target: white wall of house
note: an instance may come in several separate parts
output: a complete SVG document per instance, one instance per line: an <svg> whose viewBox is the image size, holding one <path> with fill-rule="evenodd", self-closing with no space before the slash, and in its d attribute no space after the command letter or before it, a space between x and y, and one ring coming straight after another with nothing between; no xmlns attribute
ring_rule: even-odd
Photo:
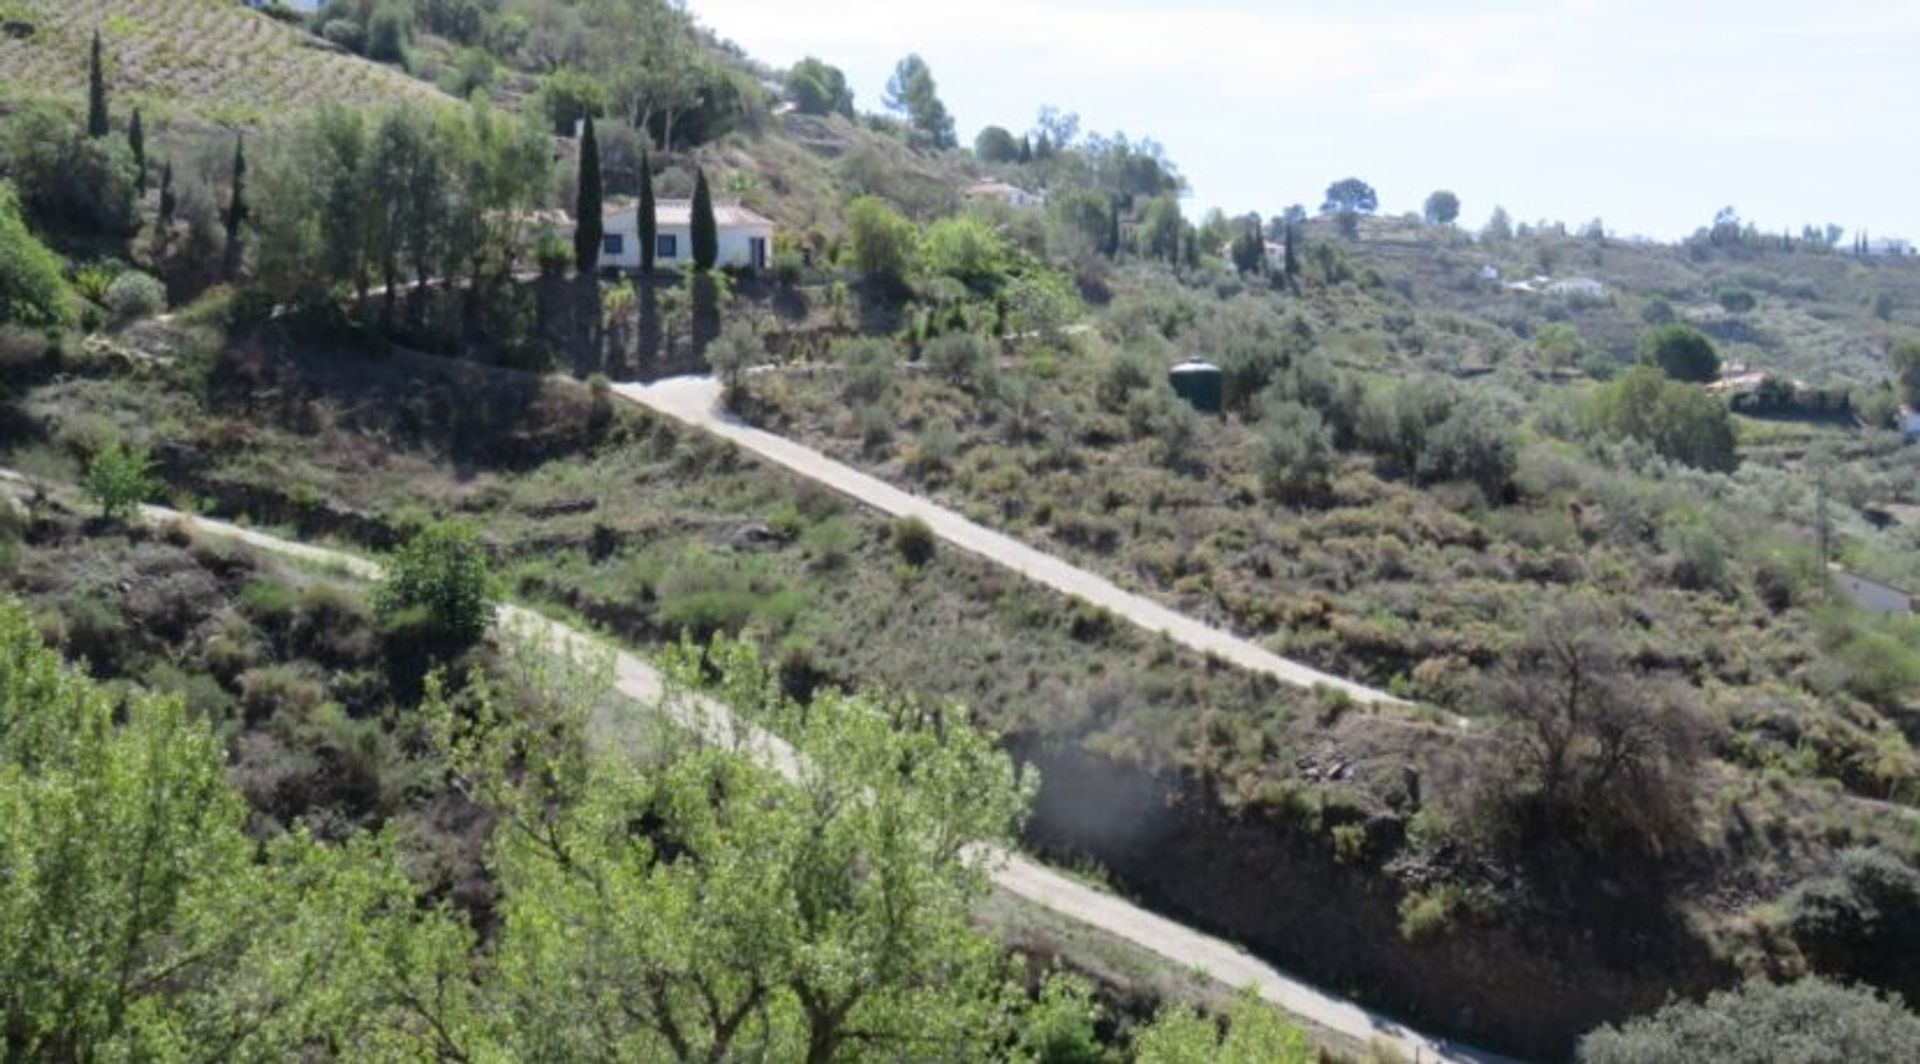
<svg viewBox="0 0 1920 1064"><path fill-rule="evenodd" d="M771 261L773 230L771 225L724 224L717 227L717 266L725 268L754 269L765 268ZM600 267L606 269L638 270L640 264L637 218L634 211L626 210L605 218ZM692 266L692 253L690 225L660 224L657 233L656 265L664 268Z"/></svg>

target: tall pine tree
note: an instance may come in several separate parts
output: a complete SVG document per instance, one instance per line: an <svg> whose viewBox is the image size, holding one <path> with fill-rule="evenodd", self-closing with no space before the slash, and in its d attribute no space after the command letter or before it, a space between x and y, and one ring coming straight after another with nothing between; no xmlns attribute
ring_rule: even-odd
<svg viewBox="0 0 1920 1064"><path fill-rule="evenodd" d="M89 69L89 99L88 132L90 137L97 138L106 136L110 129L107 92L103 63L103 47L101 35L96 28L92 39Z"/></svg>
<svg viewBox="0 0 1920 1064"><path fill-rule="evenodd" d="M580 141L576 207L575 249L577 272L590 275L597 267L604 235L602 170L593 117L589 115L585 118Z"/></svg>
<svg viewBox="0 0 1920 1064"><path fill-rule="evenodd" d="M657 205L651 172L650 160L643 151L640 167L640 185L637 212L637 233L639 242L640 268L642 277L649 279L653 276L656 257L658 228L657 219Z"/></svg>
<svg viewBox="0 0 1920 1064"><path fill-rule="evenodd" d="M244 152L244 137L237 136L233 165L229 203L223 219L226 236L224 271L226 276L231 279L239 273L244 254L243 228L251 215L245 192L246 163Z"/></svg>
<svg viewBox="0 0 1920 1064"><path fill-rule="evenodd" d="M691 249L695 269L703 272L713 269L718 257L718 237L713 205L707 180L703 170L697 170L695 187L691 207Z"/></svg>
<svg viewBox="0 0 1920 1064"><path fill-rule="evenodd" d="M140 110L136 107L132 112L129 120L127 139L136 169L136 194L144 200L148 187L143 123Z"/></svg>

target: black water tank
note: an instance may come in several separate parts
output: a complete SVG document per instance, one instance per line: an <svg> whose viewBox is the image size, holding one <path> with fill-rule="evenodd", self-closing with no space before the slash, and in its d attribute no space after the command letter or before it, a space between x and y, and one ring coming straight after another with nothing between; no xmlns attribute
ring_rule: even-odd
<svg viewBox="0 0 1920 1064"><path fill-rule="evenodd" d="M1172 367L1169 373L1169 382L1174 392L1202 413L1218 414L1223 407L1224 373L1217 365L1198 359L1188 359Z"/></svg>

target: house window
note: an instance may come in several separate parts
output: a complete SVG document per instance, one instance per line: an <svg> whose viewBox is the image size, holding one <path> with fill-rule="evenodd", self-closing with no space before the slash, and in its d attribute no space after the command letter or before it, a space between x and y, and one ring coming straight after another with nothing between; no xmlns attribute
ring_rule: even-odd
<svg viewBox="0 0 1920 1064"><path fill-rule="evenodd" d="M656 245L656 258L664 260L674 259L678 257L678 241L677 234L662 234L657 236Z"/></svg>
<svg viewBox="0 0 1920 1064"><path fill-rule="evenodd" d="M602 251L604 255L618 257L624 253L624 238L622 234L605 234L603 238L603 244Z"/></svg>

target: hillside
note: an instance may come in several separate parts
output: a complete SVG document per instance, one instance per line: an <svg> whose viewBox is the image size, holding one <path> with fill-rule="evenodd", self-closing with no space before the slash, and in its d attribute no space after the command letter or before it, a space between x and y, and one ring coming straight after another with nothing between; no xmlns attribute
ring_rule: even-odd
<svg viewBox="0 0 1920 1064"><path fill-rule="evenodd" d="M261 830L396 850L393 896L415 895L473 934L433 954L457 968L539 925L541 900L571 903L570 922L603 919L565 847L664 891L711 853L753 884L768 870L732 830L780 800L669 828L650 771L543 798L544 772L449 795L439 683L473 670L456 712L536 746L591 696L498 688L529 679L478 623L452 654L443 615L495 597L583 622L790 728L853 703L884 713L930 756L964 748L1003 836L1381 1010L1510 1052L1559 1059L1593 1029L1751 979L1821 976L1920 1001L1920 623L1861 604L1841 576L1920 584L1920 453L1892 430L1901 404L1920 398L1920 266L1719 221L1695 239L1659 245L1542 223L1477 232L1414 217L1185 217L1179 167L1151 140L1083 133L1059 114L962 148L927 73L903 61L898 115L863 114L826 61L770 71L664 2L327 5L301 30L232 5L23 7L33 35L0 44L0 75L62 97L0 113L0 220L22 253L0 257L0 460L42 486L20 528L0 524L0 575L47 641L106 683L181 693L233 759L232 783ZM629 407L626 383L707 371L730 413L1267 651L1396 696L1376 704L1290 684L1128 623L911 519L891 519L690 427ZM344 595L123 526L114 493L404 557L435 543L475 585L422 604L387 586ZM604 270L606 243L558 224L640 194L693 199L702 181L718 203L742 202L777 223L766 268ZM956 971L1001 1001L973 1030L1007 1058L1049 996L1041 958L1011 959L960 934L944 906L902 1002ZM270 119L243 140L204 128L192 152L138 142L124 127L134 101L181 127ZM533 1057L542 1031L575 1031L565 1003L528 991L505 1030ZM105 19L111 118L89 129L84 107L89 15ZM766 1039L794 1038L807 988L746 1004ZM1194 357L1218 370L1219 409L1175 394L1168 369ZM1098 1059L1124 1060L1148 1003L1101 1027ZM919 814L974 823L937 781L901 798ZM573 839L492 830L543 801ZM969 204L961 190L987 175L1048 197ZM876 748L852 754L890 788L918 761ZM826 903L856 905L867 876L834 865ZM488 971L455 982L482 1005L514 995ZM716 801L766 784L717 763L718 785ZM988 956L1029 967L1021 988L987 977ZM53 506L68 484L92 491L98 515ZM566 972L612 996L623 974ZM775 887L728 918L791 901ZM585 778L563 750L554 780ZM971 899L963 875L932 894Z"/></svg>
<svg viewBox="0 0 1920 1064"><path fill-rule="evenodd" d="M433 88L395 69L353 56L298 28L231 0L82 0L70 4L48 0L8 0L0 5L0 19L10 27L0 38L0 89L10 95L41 92L79 100L86 91L88 49L95 29L101 33L108 67L127 105L141 104L151 118L193 118L224 125L248 125L329 102L368 106L434 98Z"/></svg>

